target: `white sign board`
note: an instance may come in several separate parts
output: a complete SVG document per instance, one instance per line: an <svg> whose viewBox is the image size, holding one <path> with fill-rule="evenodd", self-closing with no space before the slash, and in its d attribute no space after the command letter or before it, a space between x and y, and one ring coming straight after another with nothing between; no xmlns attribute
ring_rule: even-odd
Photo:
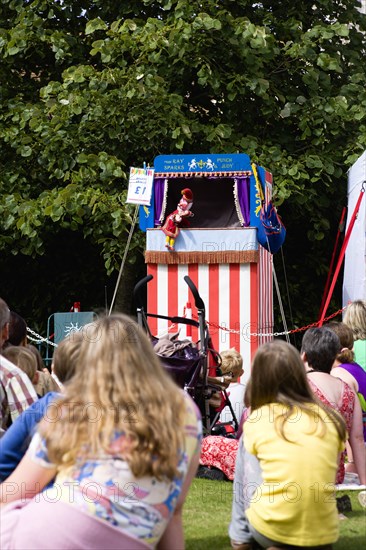
<svg viewBox="0 0 366 550"><path fill-rule="evenodd" d="M139 205L144 205L149 206L151 201L152 189L154 174L154 169L148 168L139 168L131 167L129 180L128 193L126 202Z"/></svg>
<svg viewBox="0 0 366 550"><path fill-rule="evenodd" d="M366 300L366 193L364 193L356 221L354 225L346 251L345 260L343 286L343 308L351 301L360 300ZM357 202L359 198L362 186L366 180L366 150L349 170L348 185L348 205L347 228L349 224Z"/></svg>

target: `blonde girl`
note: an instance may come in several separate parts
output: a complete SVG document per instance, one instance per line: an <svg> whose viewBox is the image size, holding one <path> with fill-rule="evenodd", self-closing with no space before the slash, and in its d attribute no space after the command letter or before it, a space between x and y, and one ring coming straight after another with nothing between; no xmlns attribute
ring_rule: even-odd
<svg viewBox="0 0 366 550"><path fill-rule="evenodd" d="M99 533L104 532L104 549L109 536L122 549L121 536L128 538L127 548L184 548L181 516L182 505L197 468L201 435L199 414L194 403L170 378L161 365L145 333L132 319L123 315L112 315L85 327L79 358L74 375L65 388L65 395L56 402L32 442L28 453L7 482L22 485L27 482L28 498L36 482L42 488L55 476L54 488L47 490L47 501L35 498L24 509L32 506L39 511L39 501L52 524L47 526L50 531L68 514L78 512L81 518L78 523L74 521L72 535L83 549L96 542L86 540L91 518L99 522ZM2 487L8 503L24 496L20 488L9 496L9 491ZM65 548L65 542L48 540L49 547ZM14 542L7 529L2 540ZM18 521L16 531L17 545L22 526Z"/></svg>
<svg viewBox="0 0 366 550"><path fill-rule="evenodd" d="M362 367L366 372L366 301L362 300L356 300L349 304L344 315L343 322L352 329L354 338L354 347L355 361L362 366Z"/></svg>

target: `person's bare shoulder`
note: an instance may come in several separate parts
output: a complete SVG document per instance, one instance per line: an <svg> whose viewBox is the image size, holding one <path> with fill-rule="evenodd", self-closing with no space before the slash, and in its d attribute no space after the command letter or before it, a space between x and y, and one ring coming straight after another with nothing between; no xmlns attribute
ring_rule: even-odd
<svg viewBox="0 0 366 550"><path fill-rule="evenodd" d="M331 375L342 380L348 384L357 394L358 390L358 385L356 379L347 371L343 368L339 366L340 367L333 367L331 371Z"/></svg>

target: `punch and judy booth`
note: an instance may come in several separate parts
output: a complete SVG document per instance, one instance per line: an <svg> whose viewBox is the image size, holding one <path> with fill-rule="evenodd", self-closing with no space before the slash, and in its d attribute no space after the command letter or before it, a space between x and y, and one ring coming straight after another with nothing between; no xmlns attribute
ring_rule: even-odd
<svg viewBox="0 0 366 550"><path fill-rule="evenodd" d="M168 316L196 315L188 287L184 281L184 276L188 275L196 285L205 303L207 320L215 349L219 351L234 347L243 355L245 370L244 378L248 377L251 358L259 344L270 339L273 330L272 255L259 245L257 237L262 200L269 201L272 193L272 175L261 167L253 168L247 154L216 155L159 155L154 161L154 176L151 206L140 206L140 228L146 231L146 253L147 273L153 275L153 280L148 284L147 310ZM176 239L173 252L166 248L166 236L161 228L169 214L176 209L182 195L181 191L188 188L192 191L193 199L191 211L194 215L189 218L189 227L181 229ZM173 329L165 319L153 319L150 324L152 333L158 335ZM193 332L192 340L199 340L194 328L187 327Z"/></svg>

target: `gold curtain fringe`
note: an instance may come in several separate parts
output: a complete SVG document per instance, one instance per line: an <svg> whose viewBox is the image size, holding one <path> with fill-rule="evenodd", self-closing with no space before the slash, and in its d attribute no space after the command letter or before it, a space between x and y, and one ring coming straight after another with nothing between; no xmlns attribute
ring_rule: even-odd
<svg viewBox="0 0 366 550"><path fill-rule="evenodd" d="M145 251L145 263L150 264L232 264L255 263L259 262L259 254L258 250L251 250L249 251L228 251L210 252L186 251L180 252L170 251Z"/></svg>

